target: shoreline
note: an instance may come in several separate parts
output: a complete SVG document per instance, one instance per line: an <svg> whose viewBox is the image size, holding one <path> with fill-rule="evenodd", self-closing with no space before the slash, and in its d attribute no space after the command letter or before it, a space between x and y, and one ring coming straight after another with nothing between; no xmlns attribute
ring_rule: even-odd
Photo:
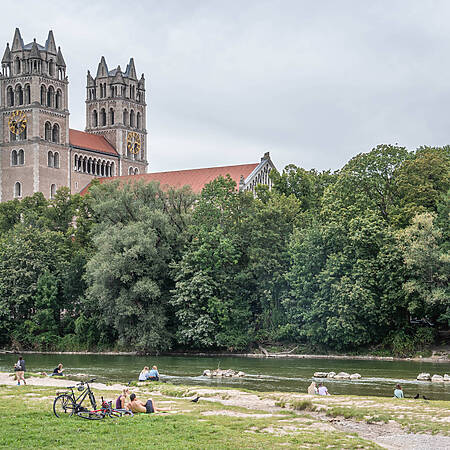
<svg viewBox="0 0 450 450"><path fill-rule="evenodd" d="M265 356L264 354L244 353L235 353L219 352L215 353L197 352L193 353L183 352L166 352L158 354L140 354L137 352L116 352L112 351L108 352L70 351L30 351L0 350L0 354L20 354L65 355L94 355L117 356L162 356L207 357L240 357L244 358L279 359L322 359L345 360L365 360L388 361L407 361L422 362L445 363L450 363L450 359L446 357L423 357L409 358L363 355L333 355L299 354L288 354L276 353Z"/></svg>

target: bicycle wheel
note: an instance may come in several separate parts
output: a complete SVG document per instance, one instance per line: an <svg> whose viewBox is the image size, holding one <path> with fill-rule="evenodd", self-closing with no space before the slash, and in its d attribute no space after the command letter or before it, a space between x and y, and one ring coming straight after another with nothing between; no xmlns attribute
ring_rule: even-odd
<svg viewBox="0 0 450 450"><path fill-rule="evenodd" d="M102 420L105 416L103 412L97 411L79 411L78 413L77 411L77 416L84 419L91 420Z"/></svg>
<svg viewBox="0 0 450 450"><path fill-rule="evenodd" d="M68 417L73 415L75 410L75 405L71 396L67 394L61 394L54 399L53 406L53 411L56 417L60 418L63 417Z"/></svg>
<svg viewBox="0 0 450 450"><path fill-rule="evenodd" d="M124 415L123 412L118 410L113 409L109 411L108 414L111 418L119 418L123 416Z"/></svg>

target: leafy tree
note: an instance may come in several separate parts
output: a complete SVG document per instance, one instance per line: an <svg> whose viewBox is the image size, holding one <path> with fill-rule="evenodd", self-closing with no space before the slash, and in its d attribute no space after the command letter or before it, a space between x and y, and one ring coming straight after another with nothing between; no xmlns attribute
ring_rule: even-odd
<svg viewBox="0 0 450 450"><path fill-rule="evenodd" d="M141 352L164 350L170 347L171 341L167 326L167 307L170 291L173 287L173 282L170 276L169 264L179 259L184 240L184 231L179 225L187 221L195 198L190 191L183 190L183 194L176 195L162 191L157 183L150 184L110 185L97 186L91 189L92 210L98 222L93 231L93 240L95 252L86 265L87 301L96 305L93 309L97 311L97 326L113 329L117 336L119 347L132 348ZM174 211L169 199L178 198L178 210Z"/></svg>
<svg viewBox="0 0 450 450"><path fill-rule="evenodd" d="M433 320L437 320L448 325L450 324L450 290L449 286L450 262L450 254L441 247L442 239L442 231L434 225L435 215L428 213L424 213L416 216L413 220L411 225L400 234L400 242L404 255L404 259L409 275L408 280L404 284L404 289L410 296L409 310L412 315L419 318L427 317Z"/></svg>

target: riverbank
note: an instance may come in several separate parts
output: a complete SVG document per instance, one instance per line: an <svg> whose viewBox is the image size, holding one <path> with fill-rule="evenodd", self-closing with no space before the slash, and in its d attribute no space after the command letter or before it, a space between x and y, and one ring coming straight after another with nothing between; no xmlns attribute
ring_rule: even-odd
<svg viewBox="0 0 450 450"><path fill-rule="evenodd" d="M261 353L241 353L219 352L165 352L158 354L147 354L143 355L137 352L117 352L113 351L101 352L79 351L32 351L0 350L0 354L30 354L53 355L101 355L124 356L178 356L201 357L238 357L262 359L266 358L283 359L332 359L341 360L382 361L404 361L450 363L449 353L445 352L429 357L406 357L406 358L382 356L362 355L306 354L271 353L268 355Z"/></svg>
<svg viewBox="0 0 450 450"><path fill-rule="evenodd" d="M149 448L157 447L168 448L290 448L309 447L332 448L380 448L397 449L450 448L450 402L343 395L322 397L298 393L262 392L174 385L161 383L142 383L130 389L140 398L153 398L157 406L170 409L169 413L150 416L143 415L117 420L108 419L93 423L74 417L64 421L53 417L51 409L55 391L73 383L66 379L30 377L27 386L16 386L10 374L0 373L0 413L2 420L0 435L0 447L14 446L22 448L45 448L104 445L123 448L125 441L116 437L139 436L139 441ZM114 399L122 388L122 384L110 385L94 382L92 386L97 398ZM17 423L27 433L17 433ZM190 399L200 396L199 403L192 403Z"/></svg>

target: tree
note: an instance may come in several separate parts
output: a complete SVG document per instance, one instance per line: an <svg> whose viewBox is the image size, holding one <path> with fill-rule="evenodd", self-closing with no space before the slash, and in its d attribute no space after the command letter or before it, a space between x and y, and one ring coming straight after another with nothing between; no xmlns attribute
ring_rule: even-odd
<svg viewBox="0 0 450 450"><path fill-rule="evenodd" d="M442 248L442 232L435 224L435 215L428 213L423 213L414 217L411 225L399 234L399 242L403 251L405 264L408 270L408 280L403 284L404 289L410 296L409 310L412 315L420 318L427 317L433 321L438 321L450 325L450 300L449 277L450 271L450 253Z"/></svg>
<svg viewBox="0 0 450 450"><path fill-rule="evenodd" d="M132 348L141 352L158 351L170 348L171 340L167 325L168 298L173 285L170 273L169 265L179 259L185 236L182 223L187 223L195 197L188 189L176 194L171 191L163 191L156 182L151 184L109 185L95 186L91 191L91 207L97 223L93 230L93 241L95 252L86 265L87 302L96 305L88 308L89 313L85 320L92 320L92 312L97 315L97 325L101 328L111 328L114 332L109 335L117 335L119 347ZM78 329L83 328L79 322ZM178 205L175 211L173 204Z"/></svg>

